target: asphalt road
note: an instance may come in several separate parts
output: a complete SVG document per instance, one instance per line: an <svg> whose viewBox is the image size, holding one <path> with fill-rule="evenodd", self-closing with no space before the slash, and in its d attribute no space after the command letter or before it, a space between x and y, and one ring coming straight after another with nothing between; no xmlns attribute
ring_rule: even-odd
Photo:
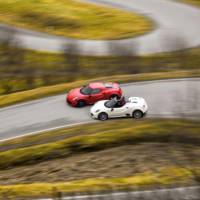
<svg viewBox="0 0 200 200"><path fill-rule="evenodd" d="M167 0L84 0L93 3L98 3L122 9L140 13L148 17L154 21L155 27L154 31L148 34L135 38L111 41L85 40L76 40L63 38L27 30L15 28L15 37L21 42L24 47L32 49L50 51L55 52L63 50L63 45L66 43L73 42L79 45L80 50L79 54L86 55L105 55L112 54L115 52L110 52L108 46L114 43L124 45L135 45L138 51L138 54L146 54L153 53L170 51L185 48L194 47L200 45L200 28L199 24L200 20L200 9L173 1ZM7 36L6 31L8 26L1 24L0 27L0 37ZM130 26L134 26L134 24L130 24ZM13 26L8 28L13 29ZM180 39L177 40L178 36Z"/></svg>
<svg viewBox="0 0 200 200"><path fill-rule="evenodd" d="M92 121L96 121L90 118L89 111L90 107L88 106L84 108L75 108L71 107L65 103L65 94L41 99L0 109L0 140L4 140L9 138L22 136L24 134L36 133L44 130L64 126ZM149 107L149 111L147 117L200 117L200 78L193 79L185 79L154 81L135 83L127 84L122 86L125 96L140 96L145 98Z"/></svg>

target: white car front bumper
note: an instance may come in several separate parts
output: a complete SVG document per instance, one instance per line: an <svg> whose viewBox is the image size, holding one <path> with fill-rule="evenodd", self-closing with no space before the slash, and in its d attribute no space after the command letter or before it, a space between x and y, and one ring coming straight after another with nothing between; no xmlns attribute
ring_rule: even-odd
<svg viewBox="0 0 200 200"><path fill-rule="evenodd" d="M94 119L98 119L98 115L100 113L95 111L97 110L92 110L91 108L90 112L90 116Z"/></svg>

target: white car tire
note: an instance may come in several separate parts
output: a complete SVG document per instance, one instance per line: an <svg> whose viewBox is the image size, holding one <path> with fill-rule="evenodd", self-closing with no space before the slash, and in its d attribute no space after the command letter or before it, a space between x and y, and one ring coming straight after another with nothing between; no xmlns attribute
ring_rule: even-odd
<svg viewBox="0 0 200 200"><path fill-rule="evenodd" d="M108 114L104 112L100 112L102 113L99 113L98 118L99 120L104 121L108 119Z"/></svg>
<svg viewBox="0 0 200 200"><path fill-rule="evenodd" d="M143 116L143 112L139 110L135 110L132 115L133 118L138 119L142 118Z"/></svg>

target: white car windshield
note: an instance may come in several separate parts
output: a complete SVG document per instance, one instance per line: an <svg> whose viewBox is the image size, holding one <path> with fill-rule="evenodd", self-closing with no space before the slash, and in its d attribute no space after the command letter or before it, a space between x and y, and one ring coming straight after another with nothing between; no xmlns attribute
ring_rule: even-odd
<svg viewBox="0 0 200 200"><path fill-rule="evenodd" d="M119 100L114 99L107 101L106 101L104 105L106 106L104 107L111 108L119 108L125 105L127 101L125 98L126 97L123 97Z"/></svg>

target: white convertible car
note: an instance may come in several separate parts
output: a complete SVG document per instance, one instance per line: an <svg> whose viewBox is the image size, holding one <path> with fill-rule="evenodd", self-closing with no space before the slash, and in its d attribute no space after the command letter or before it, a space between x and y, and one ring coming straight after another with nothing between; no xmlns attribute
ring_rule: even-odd
<svg viewBox="0 0 200 200"><path fill-rule="evenodd" d="M103 121L108 119L109 118L128 117L132 117L137 119L141 118L147 113L148 107L146 102L144 98L138 97L129 97L126 101L125 97L120 100L115 99L99 101L95 104L92 107L90 111L92 118L101 120Z"/></svg>

